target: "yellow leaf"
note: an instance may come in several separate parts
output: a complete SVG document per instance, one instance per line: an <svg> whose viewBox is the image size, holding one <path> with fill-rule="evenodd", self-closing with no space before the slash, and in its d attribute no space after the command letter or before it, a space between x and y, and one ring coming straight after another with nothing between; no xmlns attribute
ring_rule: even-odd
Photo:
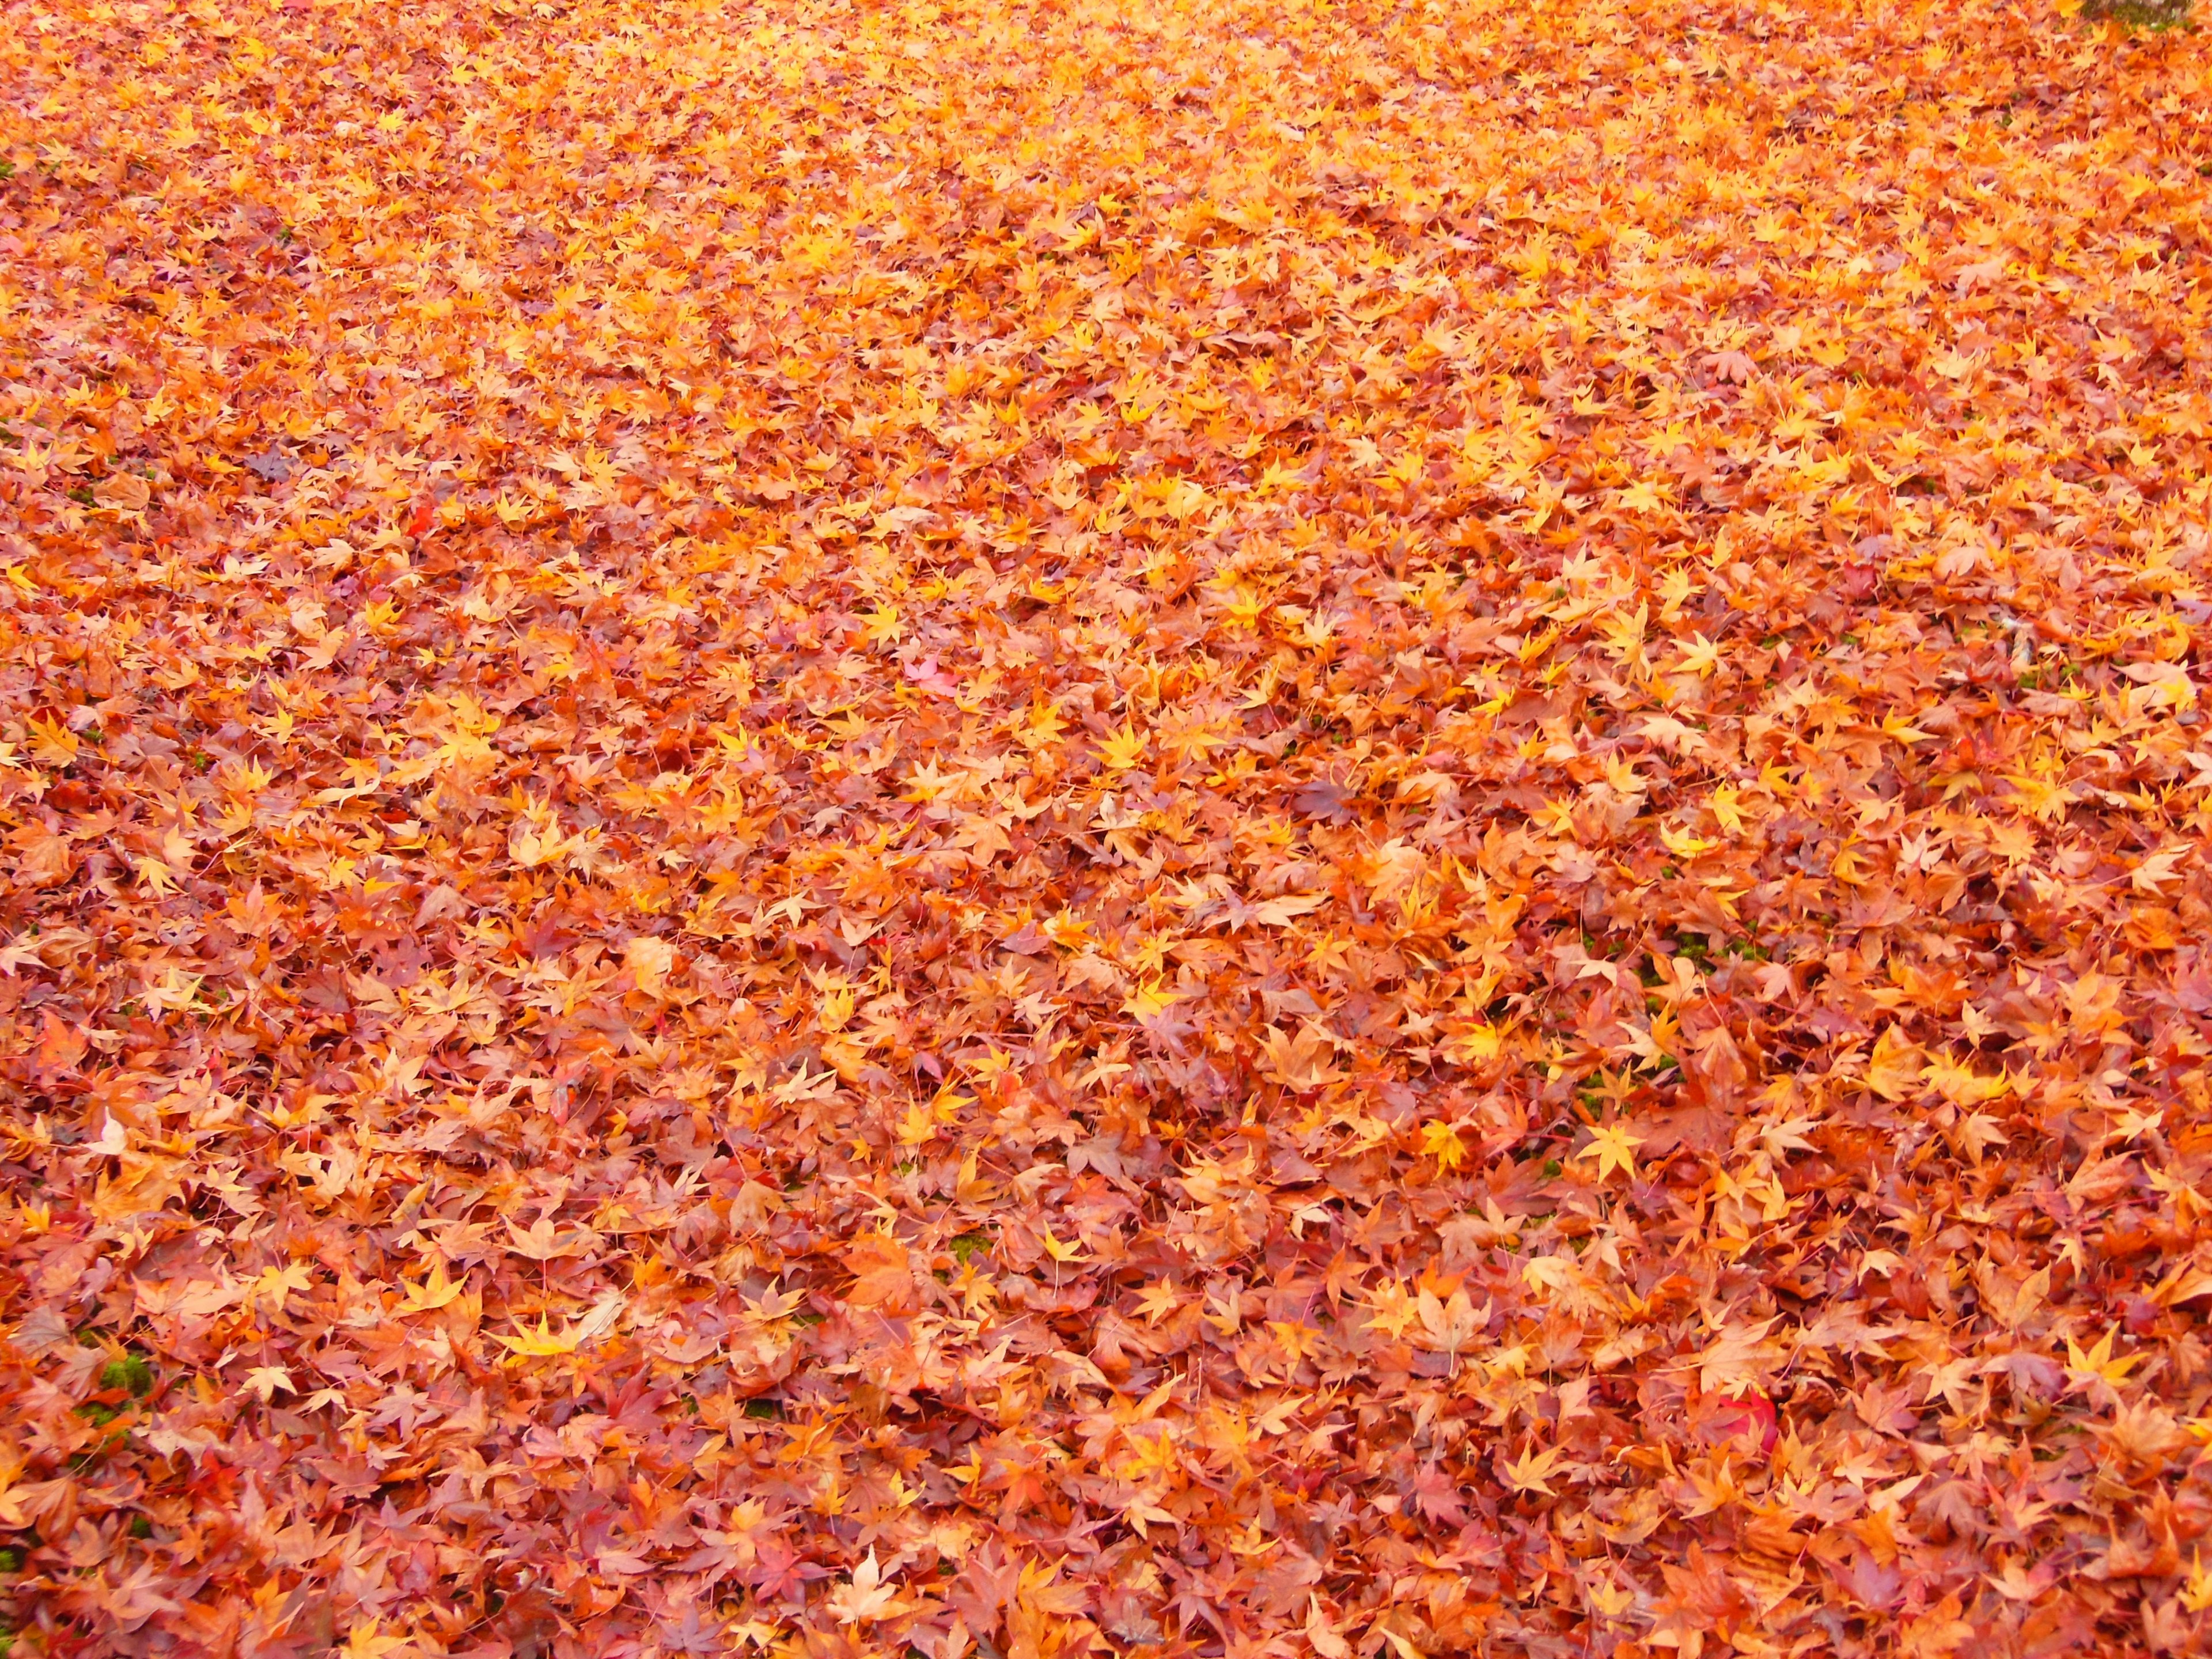
<svg viewBox="0 0 2212 1659"><path fill-rule="evenodd" d="M1121 1009L1141 1020L1153 1018L1176 1001L1180 994L1171 988L1156 981L1141 985L1123 1001Z"/></svg>
<svg viewBox="0 0 2212 1659"><path fill-rule="evenodd" d="M1455 1127L1447 1122L1433 1121L1423 1126L1420 1139L1420 1154L1435 1159L1443 1171L1449 1172L1466 1161L1467 1151Z"/></svg>
<svg viewBox="0 0 2212 1659"><path fill-rule="evenodd" d="M2076 1389L2108 1389L2124 1382L2144 1357L2141 1353L2114 1358L2112 1351L2118 1328L2109 1328L2095 1345L2085 1352L2070 1334L2065 1338L2068 1352L2067 1370L2071 1385Z"/></svg>
<svg viewBox="0 0 2212 1659"><path fill-rule="evenodd" d="M1370 1325L1389 1338L1398 1338L1419 1322L1418 1298L1395 1283L1386 1282L1370 1293Z"/></svg>
<svg viewBox="0 0 2212 1659"><path fill-rule="evenodd" d="M1660 832L1662 842L1674 856L1685 860L1693 860L1717 848L1721 843L1688 832L1662 826Z"/></svg>
<svg viewBox="0 0 2212 1659"><path fill-rule="evenodd" d="M904 625L896 607L886 602L879 605L864 618L864 636L870 644L885 645L896 643L905 634Z"/></svg>
<svg viewBox="0 0 2212 1659"><path fill-rule="evenodd" d="M26 722L32 738L29 750L32 757L40 764L64 769L74 763L81 747L79 737L58 719L35 714Z"/></svg>
<svg viewBox="0 0 2212 1659"><path fill-rule="evenodd" d="M2191 1571L2188 1579L2182 1588L2180 1598L2185 1607L2191 1613L2200 1613L2212 1608L2212 1571L2208 1571L2199 1550L2193 1555Z"/></svg>
<svg viewBox="0 0 2212 1659"><path fill-rule="evenodd" d="M1530 1495L1555 1496L1547 1481L1564 1460L1565 1453L1555 1446L1538 1454L1532 1443L1525 1447L1521 1456L1505 1467L1504 1472L1508 1484L1516 1492Z"/></svg>
<svg viewBox="0 0 2212 1659"><path fill-rule="evenodd" d="M1882 1031L1869 1061L1867 1076L1868 1086L1885 1099L1896 1101L1916 1091L1924 1072L1923 1051L1893 1024Z"/></svg>
<svg viewBox="0 0 2212 1659"><path fill-rule="evenodd" d="M341 1650L346 1659L386 1659L410 1648L411 1644L403 1637L381 1634L381 1619L372 1618L363 1623L356 1624L350 1628L346 1644Z"/></svg>
<svg viewBox="0 0 2212 1659"><path fill-rule="evenodd" d="M1183 1301L1181 1294L1172 1284L1165 1280L1157 1280L1139 1293L1138 1307L1150 1325L1157 1325L1160 1319L1176 1311Z"/></svg>
<svg viewBox="0 0 2212 1659"><path fill-rule="evenodd" d="M1635 1164L1632 1149L1642 1143L1643 1138L1627 1133L1617 1122L1595 1129L1591 1140L1573 1155L1577 1158L1595 1158L1598 1163L1597 1179L1602 1182L1613 1169L1632 1178L1635 1173Z"/></svg>
<svg viewBox="0 0 2212 1659"><path fill-rule="evenodd" d="M575 1329L556 1334L550 1330L545 1316L541 1313L535 1332L519 1323L520 1337L495 1336L517 1357L558 1357L574 1352L580 1343L580 1336Z"/></svg>
<svg viewBox="0 0 2212 1659"><path fill-rule="evenodd" d="M430 1273L420 1285L402 1281L404 1297L394 1312L400 1316L441 1310L462 1295L466 1287L465 1278L460 1281L449 1280L444 1262L441 1260L433 1263Z"/></svg>
<svg viewBox="0 0 2212 1659"><path fill-rule="evenodd" d="M1700 632L1690 641L1676 642L1680 654L1670 672L1694 674L1702 677L1710 675L1717 665L1723 647L1719 644L1708 640Z"/></svg>
<svg viewBox="0 0 2212 1659"><path fill-rule="evenodd" d="M280 1366L261 1366L250 1369L246 1376L244 1387L258 1396L265 1404L270 1401L276 1392L297 1393L288 1370Z"/></svg>
<svg viewBox="0 0 2212 1659"><path fill-rule="evenodd" d="M1458 1065L1471 1066L1496 1058L1503 1052L1504 1033L1496 1026L1486 1021L1452 1032L1442 1046L1445 1057Z"/></svg>
<svg viewBox="0 0 2212 1659"><path fill-rule="evenodd" d="M1122 731L1106 740L1102 746L1102 757L1107 767L1113 771L1125 770L1135 766L1146 751L1150 741L1148 733L1139 732L1131 721L1126 724Z"/></svg>
<svg viewBox="0 0 2212 1659"><path fill-rule="evenodd" d="M1026 748L1036 750L1052 745L1067 728L1053 703L1040 698L1029 708L1013 733Z"/></svg>

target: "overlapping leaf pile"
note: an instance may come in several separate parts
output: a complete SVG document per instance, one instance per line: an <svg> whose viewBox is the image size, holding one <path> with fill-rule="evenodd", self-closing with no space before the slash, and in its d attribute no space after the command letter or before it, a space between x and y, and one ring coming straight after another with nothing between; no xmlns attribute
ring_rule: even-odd
<svg viewBox="0 0 2212 1659"><path fill-rule="evenodd" d="M2202 1650L2212 1525L2206 673L2212 67L2201 34L2100 35L2039 5L1346 3L189 4L62 0L6 14L0 196L0 1594L19 1641L52 1655L520 1654L1321 1655Z"/></svg>

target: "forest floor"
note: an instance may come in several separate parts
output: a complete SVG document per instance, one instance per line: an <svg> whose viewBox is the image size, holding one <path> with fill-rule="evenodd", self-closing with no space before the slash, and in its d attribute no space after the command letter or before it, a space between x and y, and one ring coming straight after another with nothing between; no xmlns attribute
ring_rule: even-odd
<svg viewBox="0 0 2212 1659"><path fill-rule="evenodd" d="M360 3L49 0L0 19L0 1619L25 1655L548 1658L761 1651L790 1659L1542 1656L2203 1652L2212 1639L2212 33L2101 27L2045 4L1484 0Z"/></svg>

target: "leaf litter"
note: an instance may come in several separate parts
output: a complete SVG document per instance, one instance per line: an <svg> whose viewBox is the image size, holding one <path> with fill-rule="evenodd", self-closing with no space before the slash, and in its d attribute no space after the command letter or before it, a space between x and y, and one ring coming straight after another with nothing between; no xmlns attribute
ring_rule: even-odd
<svg viewBox="0 0 2212 1659"><path fill-rule="evenodd" d="M195 4L57 0L5 31L0 126L0 1615L26 1650L58 1654L1247 1655L2201 1651L2212 1606L2208 1091L2207 214L2212 71L2198 33L2089 28L2061 6L1330 3Z"/></svg>

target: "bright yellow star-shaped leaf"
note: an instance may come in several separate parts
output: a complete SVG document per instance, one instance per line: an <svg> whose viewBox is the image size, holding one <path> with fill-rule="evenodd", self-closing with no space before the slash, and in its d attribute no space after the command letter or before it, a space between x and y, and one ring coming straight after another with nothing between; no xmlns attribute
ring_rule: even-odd
<svg viewBox="0 0 2212 1659"><path fill-rule="evenodd" d="M1642 1144L1643 1138L1627 1133L1618 1123L1600 1127L1594 1131L1592 1139L1573 1155L1577 1158L1595 1158L1598 1164L1597 1177L1601 1182L1613 1169L1632 1178L1636 1169L1632 1148Z"/></svg>

